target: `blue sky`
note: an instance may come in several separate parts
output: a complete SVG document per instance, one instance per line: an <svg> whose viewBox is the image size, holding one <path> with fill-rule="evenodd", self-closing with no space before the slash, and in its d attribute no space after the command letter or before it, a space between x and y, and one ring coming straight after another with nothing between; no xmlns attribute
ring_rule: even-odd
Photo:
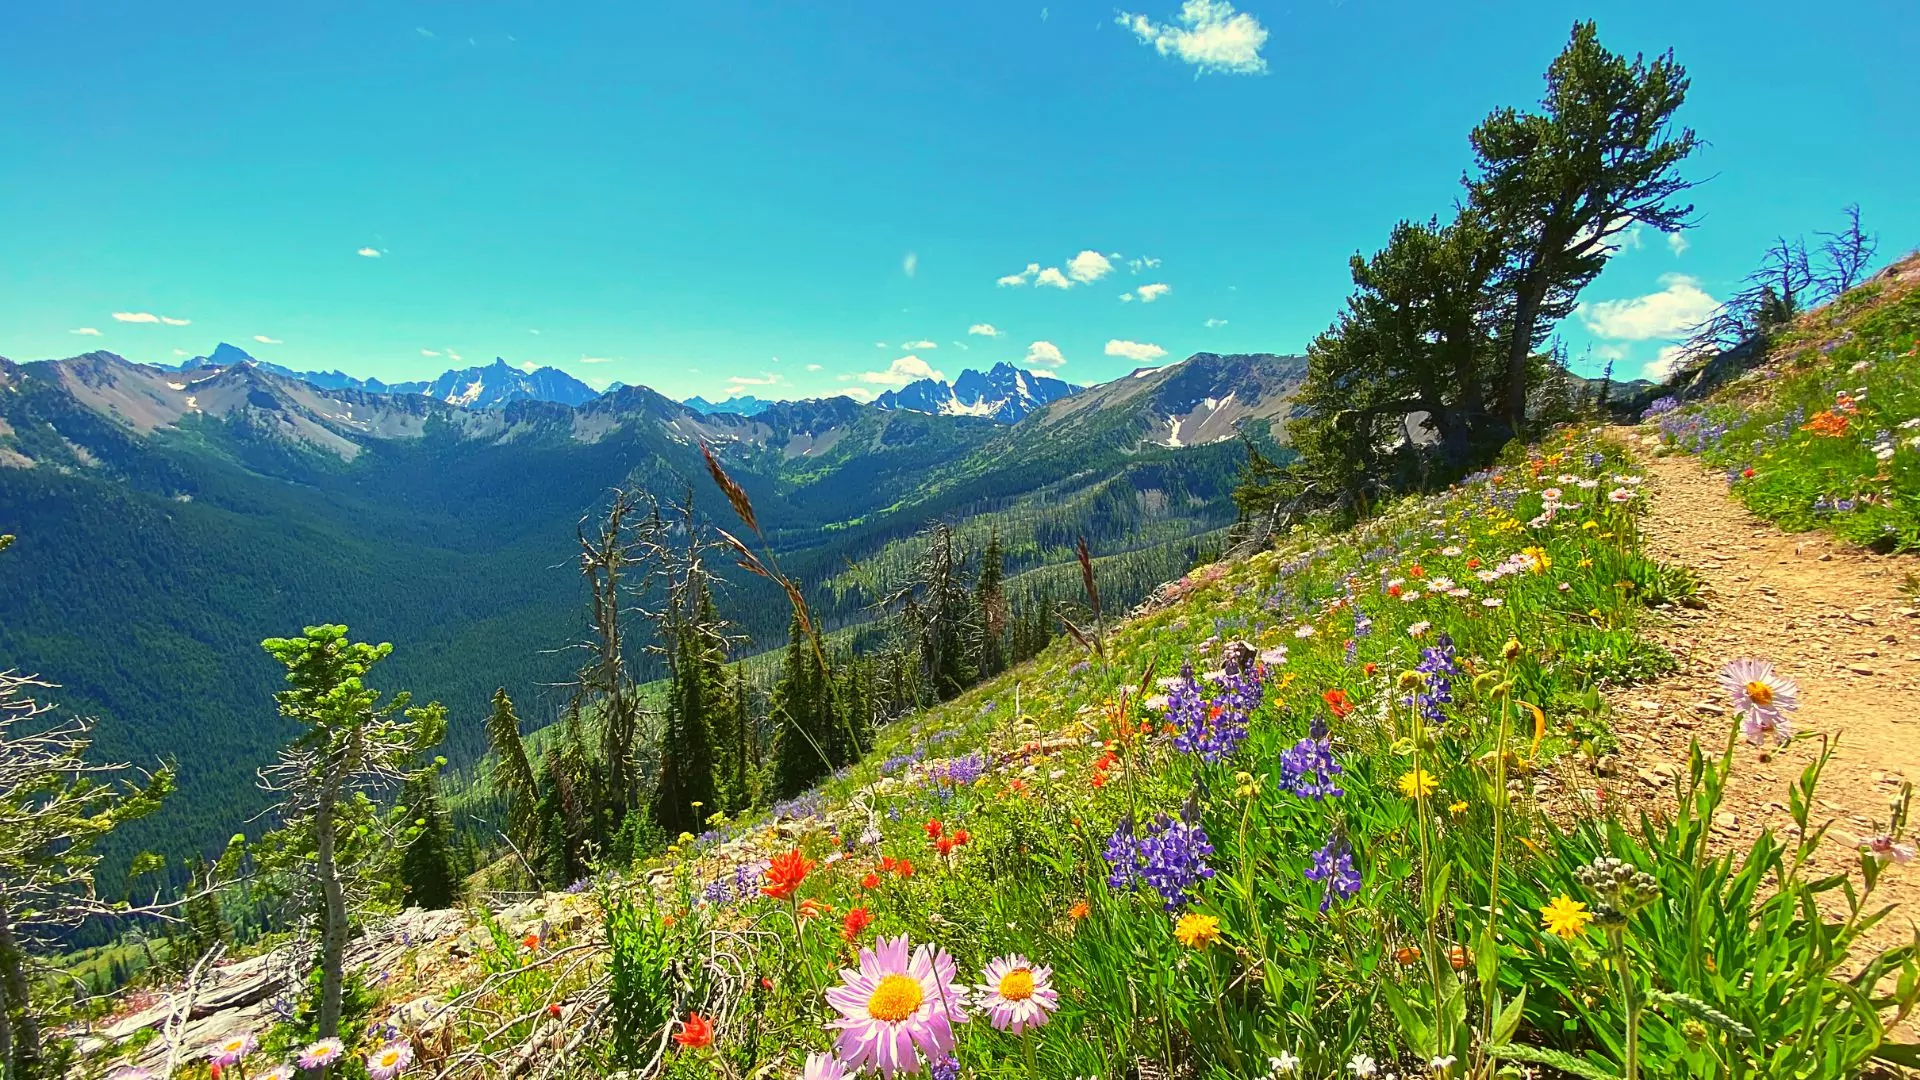
<svg viewBox="0 0 1920 1080"><path fill-rule="evenodd" d="M1678 321L1727 293L1775 236L1834 228L1841 205L1857 201L1888 255L1920 245L1920 153L1911 76L1920 19L1910 2L1609 4L1283 0L905 4L844 0L830 5L437 3L349 0L304 4L181 2L17 5L0 42L0 355L23 361L101 348L164 363L229 340L277 363L403 380L493 359L555 365L597 384L640 381L672 395L878 393L916 373L1016 362L1085 383L1198 351L1297 351L1332 319L1348 289L1346 256L1378 246L1396 219L1444 212L1457 194L1471 127L1493 107L1531 103L1574 18L1593 17L1615 51L1674 50L1695 81L1682 117L1711 144L1687 165L1701 222L1681 246L1652 233L1620 254L1562 330L1575 356L1614 355L1626 375L1654 360Z"/></svg>

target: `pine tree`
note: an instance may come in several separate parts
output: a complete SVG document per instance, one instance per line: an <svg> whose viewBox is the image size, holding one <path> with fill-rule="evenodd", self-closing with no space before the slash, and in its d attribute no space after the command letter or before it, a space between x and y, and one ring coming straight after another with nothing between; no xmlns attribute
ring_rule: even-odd
<svg viewBox="0 0 1920 1080"><path fill-rule="evenodd" d="M511 700L503 688L496 690L485 729L494 757L494 786L507 808L507 837L523 856L532 859L543 846L538 792L533 771L520 734L520 723Z"/></svg>
<svg viewBox="0 0 1920 1080"><path fill-rule="evenodd" d="M979 679L991 678L1006 668L1006 639L1009 617L1003 582L1005 572L1004 555L997 527L991 531L988 544L982 556L982 564L974 592L975 620L978 643L975 651Z"/></svg>
<svg viewBox="0 0 1920 1080"><path fill-rule="evenodd" d="M399 799L413 819L414 835L401 860L401 877L406 903L428 909L439 909L453 906L459 891L453 856L451 828L440 794L435 770L428 767L407 780Z"/></svg>
<svg viewBox="0 0 1920 1080"><path fill-rule="evenodd" d="M661 762L653 803L653 819L670 835L698 830L706 814L717 807L714 777L713 727L724 706L724 651L713 638L719 621L704 574L695 571L671 603L665 623L671 636L668 646L670 685L666 723L661 742Z"/></svg>
<svg viewBox="0 0 1920 1080"><path fill-rule="evenodd" d="M298 723L302 730L264 777L269 789L284 795L278 810L283 823L273 840L284 869L308 888L306 899L320 915L317 921L321 990L317 1020L319 1038L339 1036L345 983L344 954L355 907L368 901L371 886L391 880L397 840L411 830L361 794L369 787L405 781L417 761L445 735L444 710L437 704L412 708L406 691L381 704L380 692L364 686L367 670L391 653L392 645L349 642L345 625L318 625L291 639L266 639L262 647L287 668L288 689L275 694L281 716Z"/></svg>
<svg viewBox="0 0 1920 1080"><path fill-rule="evenodd" d="M797 612L790 622L789 642L783 659L782 672L771 697L770 715L777 733L773 787L779 797L790 798L807 789L831 770L831 716L827 673L821 667Z"/></svg>

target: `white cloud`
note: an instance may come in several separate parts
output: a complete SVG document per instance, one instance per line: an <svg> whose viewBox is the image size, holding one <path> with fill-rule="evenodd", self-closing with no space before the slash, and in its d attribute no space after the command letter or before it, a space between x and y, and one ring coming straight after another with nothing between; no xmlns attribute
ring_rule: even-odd
<svg viewBox="0 0 1920 1080"><path fill-rule="evenodd" d="M1049 267L1040 271L1035 280L1036 286L1048 286L1061 289L1070 289L1074 283L1056 267Z"/></svg>
<svg viewBox="0 0 1920 1080"><path fill-rule="evenodd" d="M1158 359L1166 355L1166 350L1156 345L1116 339L1107 342L1104 349L1106 355L1130 360L1141 363Z"/></svg>
<svg viewBox="0 0 1920 1080"><path fill-rule="evenodd" d="M1068 362L1058 347L1047 341L1035 341L1030 344L1025 360L1026 365L1056 368Z"/></svg>
<svg viewBox="0 0 1920 1080"><path fill-rule="evenodd" d="M904 256L902 263L902 268L905 275L911 278L915 276L917 272L918 258L917 253L910 251Z"/></svg>
<svg viewBox="0 0 1920 1080"><path fill-rule="evenodd" d="M1205 327L1210 329L1228 325L1228 320L1217 318L1208 318L1204 323Z"/></svg>
<svg viewBox="0 0 1920 1080"><path fill-rule="evenodd" d="M1131 273L1137 274L1146 269L1158 268L1162 261L1158 258L1144 256L1127 260L1126 265Z"/></svg>
<svg viewBox="0 0 1920 1080"><path fill-rule="evenodd" d="M151 313L143 312L116 312L111 315L114 320L129 323L160 323L160 317Z"/></svg>
<svg viewBox="0 0 1920 1080"><path fill-rule="evenodd" d="M877 396L873 391L860 387L848 387L839 392L838 396L842 396L863 403L871 402Z"/></svg>
<svg viewBox="0 0 1920 1080"><path fill-rule="evenodd" d="M747 387L760 386L774 386L785 382L785 377L777 373L762 372L758 377L750 376L729 376L727 381L730 385L729 394L735 394L742 393Z"/></svg>
<svg viewBox="0 0 1920 1080"><path fill-rule="evenodd" d="M463 359L460 354L450 348L445 351L446 357L451 360L457 362L461 361Z"/></svg>
<svg viewBox="0 0 1920 1080"><path fill-rule="evenodd" d="M519 366L524 372L531 373L538 369L538 365L532 361L524 361Z"/></svg>
<svg viewBox="0 0 1920 1080"><path fill-rule="evenodd" d="M539 329L529 328L528 332L529 334L538 336L543 332Z"/></svg>
<svg viewBox="0 0 1920 1080"><path fill-rule="evenodd" d="M381 258L383 253L379 250L369 246L357 250L356 254L363 257L370 258Z"/></svg>
<svg viewBox="0 0 1920 1080"><path fill-rule="evenodd" d="M1174 22L1158 24L1144 15L1121 13L1116 21L1164 56L1171 55L1196 67L1202 73L1264 74L1268 67L1260 52L1270 34L1251 14L1237 13L1227 0L1186 0Z"/></svg>
<svg viewBox="0 0 1920 1080"><path fill-rule="evenodd" d="M90 327L79 327L70 331L71 334L86 336L101 336L101 331L96 328Z"/></svg>
<svg viewBox="0 0 1920 1080"><path fill-rule="evenodd" d="M1666 379L1683 360L1687 359L1688 354L1685 346L1676 344L1662 347L1656 357L1644 366L1643 377L1659 381Z"/></svg>
<svg viewBox="0 0 1920 1080"><path fill-rule="evenodd" d="M1690 248L1690 243L1683 233L1677 231L1666 234L1666 242L1673 255L1677 257L1682 255Z"/></svg>
<svg viewBox="0 0 1920 1080"><path fill-rule="evenodd" d="M968 335L982 336L993 338L1001 336L1002 332L991 324L987 323L980 323L969 326Z"/></svg>
<svg viewBox="0 0 1920 1080"><path fill-rule="evenodd" d="M902 387L913 381L926 378L944 380L944 375L917 356L911 354L892 361L887 370L882 372L866 372L857 376L858 381L886 386Z"/></svg>
<svg viewBox="0 0 1920 1080"><path fill-rule="evenodd" d="M613 362L613 358L607 357L588 356L583 354L578 361L583 364L600 364Z"/></svg>
<svg viewBox="0 0 1920 1080"><path fill-rule="evenodd" d="M1696 278L1680 274L1665 274L1658 280L1665 287L1659 292L1636 298L1579 305L1576 311L1589 331L1601 337L1619 340L1643 340L1674 337L1705 320L1719 304L1700 287Z"/></svg>
<svg viewBox="0 0 1920 1080"><path fill-rule="evenodd" d="M1140 286L1136 291L1139 300L1143 303L1149 303L1171 292L1171 286L1163 283L1152 283Z"/></svg>
<svg viewBox="0 0 1920 1080"><path fill-rule="evenodd" d="M183 357L189 355L185 349L175 348L172 351L173 355Z"/></svg>
<svg viewBox="0 0 1920 1080"><path fill-rule="evenodd" d="M936 343L926 340L904 342L900 347L907 350L930 350L939 348Z"/></svg>
<svg viewBox="0 0 1920 1080"><path fill-rule="evenodd" d="M422 357L438 357L442 355L439 351L430 349L421 349Z"/></svg>
<svg viewBox="0 0 1920 1080"><path fill-rule="evenodd" d="M822 365L817 363L814 363L806 365L805 370L812 372L816 372L822 370Z"/></svg>
<svg viewBox="0 0 1920 1080"><path fill-rule="evenodd" d="M1104 254L1090 250L1083 250L1067 262L1067 273L1075 282L1090 283L1097 280L1111 272L1113 268L1112 262Z"/></svg>
<svg viewBox="0 0 1920 1080"><path fill-rule="evenodd" d="M1130 303L1134 301L1135 297L1133 293L1130 291L1120 295L1119 298L1123 303Z"/></svg>
<svg viewBox="0 0 1920 1080"><path fill-rule="evenodd" d="M1040 267L1038 263L1029 263L1023 271L998 278L996 284L1003 287L1024 285L1031 279L1040 273Z"/></svg>
<svg viewBox="0 0 1920 1080"><path fill-rule="evenodd" d="M253 336L253 340L262 344L271 344L275 345L285 343L281 340L265 335L258 334Z"/></svg>

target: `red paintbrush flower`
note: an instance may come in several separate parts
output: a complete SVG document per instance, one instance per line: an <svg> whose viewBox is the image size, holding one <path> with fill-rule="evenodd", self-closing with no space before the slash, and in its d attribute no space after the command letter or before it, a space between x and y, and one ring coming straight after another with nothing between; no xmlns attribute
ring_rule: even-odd
<svg viewBox="0 0 1920 1080"><path fill-rule="evenodd" d="M805 858L797 848L791 851L774 856L765 872L765 884L760 888L763 894L778 900L791 900L810 870L814 868L817 863Z"/></svg>
<svg viewBox="0 0 1920 1080"><path fill-rule="evenodd" d="M711 1046L714 1034L710 1021L697 1013L691 1013L682 1024L682 1030L672 1038L683 1047L689 1049L701 1049Z"/></svg>

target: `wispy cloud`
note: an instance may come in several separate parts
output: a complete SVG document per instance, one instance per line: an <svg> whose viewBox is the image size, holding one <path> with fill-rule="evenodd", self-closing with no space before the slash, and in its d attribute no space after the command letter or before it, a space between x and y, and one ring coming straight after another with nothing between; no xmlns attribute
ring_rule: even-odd
<svg viewBox="0 0 1920 1080"><path fill-rule="evenodd" d="M1164 283L1151 283L1140 286L1136 291L1139 300L1143 303L1150 303L1167 294L1171 291L1171 286Z"/></svg>
<svg viewBox="0 0 1920 1080"><path fill-rule="evenodd" d="M1162 264L1159 258L1141 256L1137 258L1127 259L1126 264L1131 273L1138 274L1144 270L1156 268Z"/></svg>
<svg viewBox="0 0 1920 1080"><path fill-rule="evenodd" d="M1185 0L1178 15L1171 22L1159 23L1142 14L1121 13L1116 21L1136 35L1141 42L1151 46L1163 56L1172 56L1195 67L1199 73L1264 74L1268 66L1260 53L1270 34L1252 15L1237 11L1225 0Z"/></svg>
<svg viewBox="0 0 1920 1080"><path fill-rule="evenodd" d="M978 323L970 325L967 331L969 335L993 338L1001 336L1002 332L990 323Z"/></svg>
<svg viewBox="0 0 1920 1080"><path fill-rule="evenodd" d="M363 257L376 259L383 257L383 252L378 249L368 246L357 250L356 254Z"/></svg>
<svg viewBox="0 0 1920 1080"><path fill-rule="evenodd" d="M1576 311L1589 331L1601 337L1622 340L1642 340L1677 337L1709 317L1719 303L1700 287L1698 280L1688 275L1670 273L1660 277L1661 291L1639 297L1580 305Z"/></svg>
<svg viewBox="0 0 1920 1080"><path fill-rule="evenodd" d="M838 395L863 403L871 402L876 396L874 392L863 387L844 387Z"/></svg>
<svg viewBox="0 0 1920 1080"><path fill-rule="evenodd" d="M1677 231L1665 234L1667 244L1672 254L1677 257L1682 255L1690 248L1690 243L1683 233Z"/></svg>
<svg viewBox="0 0 1920 1080"><path fill-rule="evenodd" d="M1217 318L1208 318L1203 324L1206 328L1211 329L1228 325L1228 320Z"/></svg>
<svg viewBox="0 0 1920 1080"><path fill-rule="evenodd" d="M763 372L758 376L747 376L737 375L728 377L727 381L730 385L729 393L741 393L747 387L780 385L786 381L784 377L778 373Z"/></svg>
<svg viewBox="0 0 1920 1080"><path fill-rule="evenodd" d="M438 357L442 355L439 351L431 349L426 349L424 348L420 350L422 357Z"/></svg>
<svg viewBox="0 0 1920 1080"><path fill-rule="evenodd" d="M937 344L928 340L920 340L904 342L900 347L907 350L930 350L938 348Z"/></svg>
<svg viewBox="0 0 1920 1080"><path fill-rule="evenodd" d="M885 349L889 347L887 343L883 342L875 342L875 347L881 349Z"/></svg>
<svg viewBox="0 0 1920 1080"><path fill-rule="evenodd" d="M1081 283L1090 283L1100 279L1112 271L1113 265L1107 256L1093 250L1083 250L1067 262L1067 273L1075 281Z"/></svg>
<svg viewBox="0 0 1920 1080"><path fill-rule="evenodd" d="M438 37L435 33L425 27L417 26L415 29L416 34L424 38L432 39Z"/></svg>
<svg viewBox="0 0 1920 1080"><path fill-rule="evenodd" d="M172 326L184 326L190 324L190 319L172 317L159 315L149 312L114 312L111 317L116 321L126 323L149 324L162 324Z"/></svg>
<svg viewBox="0 0 1920 1080"><path fill-rule="evenodd" d="M1158 359L1166 355L1166 350L1156 345L1116 339L1108 341L1104 348L1105 355L1122 358L1142 363Z"/></svg>
<svg viewBox="0 0 1920 1080"><path fill-rule="evenodd" d="M257 334L253 336L253 341L263 344L277 345L284 343L281 339L277 339L263 334Z"/></svg>
<svg viewBox="0 0 1920 1080"><path fill-rule="evenodd" d="M1035 341L1030 344L1025 360L1026 365L1054 368L1064 365L1067 361L1060 349L1049 341Z"/></svg>
<svg viewBox="0 0 1920 1080"><path fill-rule="evenodd" d="M452 361L458 362L463 359L459 353L450 348L445 351L445 356Z"/></svg>
<svg viewBox="0 0 1920 1080"><path fill-rule="evenodd" d="M883 386L902 387L916 380L927 378L944 380L944 375L917 356L912 354L893 360L886 371L861 373L856 377L859 381Z"/></svg>
<svg viewBox="0 0 1920 1080"><path fill-rule="evenodd" d="M583 354L578 361L583 364L600 364L613 362L614 358L608 357L588 356Z"/></svg>
<svg viewBox="0 0 1920 1080"><path fill-rule="evenodd" d="M96 328L90 327L79 327L71 330L69 333L84 336L102 336L101 331Z"/></svg>
<svg viewBox="0 0 1920 1080"><path fill-rule="evenodd" d="M812 363L805 366L805 370L811 372L816 372L822 370L823 365L816 363Z"/></svg>
<svg viewBox="0 0 1920 1080"><path fill-rule="evenodd" d="M911 278L917 275L918 258L917 253L910 251L904 255L902 262L902 269L905 275Z"/></svg>
<svg viewBox="0 0 1920 1080"><path fill-rule="evenodd" d="M1025 269L1017 273L1003 276L997 279L996 285L1004 287L1022 286L1039 274L1041 269L1039 263L1029 263Z"/></svg>

